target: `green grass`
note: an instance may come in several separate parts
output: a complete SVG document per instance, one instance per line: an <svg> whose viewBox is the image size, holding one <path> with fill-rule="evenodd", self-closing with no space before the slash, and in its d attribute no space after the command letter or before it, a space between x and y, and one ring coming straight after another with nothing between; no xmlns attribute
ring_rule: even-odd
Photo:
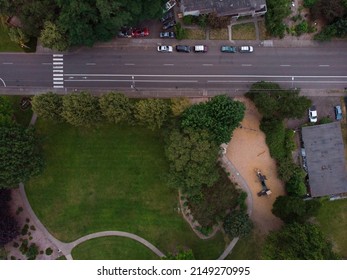
<svg viewBox="0 0 347 280"><path fill-rule="evenodd" d="M206 35L205 30L199 28L197 29L185 29L186 31L186 39L193 40L204 40L206 39Z"/></svg>
<svg viewBox="0 0 347 280"><path fill-rule="evenodd" d="M347 225L347 199L342 200L332 201L324 201L322 206L317 217L317 220L322 230L326 235L327 237L331 239L334 245L334 249L345 259L347 258L347 237L346 233Z"/></svg>
<svg viewBox="0 0 347 280"><path fill-rule="evenodd" d="M2 21L1 19L0 22L0 52L23 52L23 49L18 45L10 40L7 30Z"/></svg>
<svg viewBox="0 0 347 280"><path fill-rule="evenodd" d="M25 110L22 110L20 107L20 103L22 96L12 95L14 96L8 96L12 104L12 109L13 107L14 114L16 121L17 122L23 126L27 127L29 124L30 123L33 112L32 113L31 107Z"/></svg>
<svg viewBox="0 0 347 280"><path fill-rule="evenodd" d="M209 32L209 36L210 40L227 40L229 39L228 28L225 28L221 29L211 29Z"/></svg>
<svg viewBox="0 0 347 280"><path fill-rule="evenodd" d="M212 241L202 241L196 237L188 225L177 211L178 204L177 191L167 187L165 178L168 171L168 164L164 155L163 141L159 132L153 132L140 127L118 126L102 126L91 129L78 129L65 124L55 124L38 119L37 130L44 138L44 153L47 164L45 171L40 177L32 179L26 187L29 200L35 212L51 233L60 240L67 242L94 232L109 230L127 231L138 235L152 243L165 253L173 251L179 246L187 247L192 249L197 258L206 259L216 259L224 249L225 244L221 233Z"/></svg>
<svg viewBox="0 0 347 280"><path fill-rule="evenodd" d="M73 259L84 260L140 260L159 260L160 258L154 253L149 249L140 243L131 239L122 237L105 237L101 238L98 238L87 241L79 245L73 249L72 253Z"/></svg>
<svg viewBox="0 0 347 280"><path fill-rule="evenodd" d="M232 39L235 40L256 40L256 35L254 23L246 23L242 24L232 25Z"/></svg>
<svg viewBox="0 0 347 280"><path fill-rule="evenodd" d="M259 235L258 234L254 232L243 238L239 239L239 240L231 252L227 257L226 259L229 260L257 260L261 259L261 251L263 240L263 238Z"/></svg>

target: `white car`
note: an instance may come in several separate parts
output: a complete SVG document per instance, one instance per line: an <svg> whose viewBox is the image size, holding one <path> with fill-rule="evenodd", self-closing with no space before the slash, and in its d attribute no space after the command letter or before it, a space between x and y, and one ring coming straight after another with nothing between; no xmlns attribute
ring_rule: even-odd
<svg viewBox="0 0 347 280"><path fill-rule="evenodd" d="M158 52L167 52L171 53L173 51L173 47L172 46L168 46L162 45L157 47Z"/></svg>
<svg viewBox="0 0 347 280"><path fill-rule="evenodd" d="M315 106L313 106L309 108L309 121L312 123L316 123L317 121L317 111Z"/></svg>
<svg viewBox="0 0 347 280"><path fill-rule="evenodd" d="M194 52L206 52L208 51L208 47L204 45L195 45L194 48Z"/></svg>

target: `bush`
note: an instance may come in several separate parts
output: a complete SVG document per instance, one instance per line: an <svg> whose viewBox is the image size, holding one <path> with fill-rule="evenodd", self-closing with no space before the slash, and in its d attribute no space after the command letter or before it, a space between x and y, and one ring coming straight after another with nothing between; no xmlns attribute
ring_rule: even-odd
<svg viewBox="0 0 347 280"><path fill-rule="evenodd" d="M45 252L46 255L50 255L54 252L53 251L50 247L46 249Z"/></svg>
<svg viewBox="0 0 347 280"><path fill-rule="evenodd" d="M194 21L195 16L189 15L185 16L183 18L183 23L186 25L191 25L193 24L195 20Z"/></svg>
<svg viewBox="0 0 347 280"><path fill-rule="evenodd" d="M299 36L303 34L308 32L308 23L306 21L302 21L302 22L295 26L296 35Z"/></svg>
<svg viewBox="0 0 347 280"><path fill-rule="evenodd" d="M303 2L303 6L307 8L311 8L312 7L316 4L318 0L304 0Z"/></svg>
<svg viewBox="0 0 347 280"><path fill-rule="evenodd" d="M223 227L226 233L232 238L237 237L241 237L245 236L249 233L250 233L253 227L253 223L252 222L249 218L248 214L242 211L232 211L224 220Z"/></svg>
<svg viewBox="0 0 347 280"><path fill-rule="evenodd" d="M35 260L38 254L39 254L39 250L38 246L34 243L32 243L28 248L27 252L25 253L27 254L25 254L29 261L30 260Z"/></svg>
<svg viewBox="0 0 347 280"><path fill-rule="evenodd" d="M21 231L21 235L23 235L23 236L27 234L28 233L29 225L27 224L25 224Z"/></svg>
<svg viewBox="0 0 347 280"><path fill-rule="evenodd" d="M176 39L178 40L182 40L187 38L187 33L186 29L182 28L181 24L179 23L177 23L174 28L175 29Z"/></svg>

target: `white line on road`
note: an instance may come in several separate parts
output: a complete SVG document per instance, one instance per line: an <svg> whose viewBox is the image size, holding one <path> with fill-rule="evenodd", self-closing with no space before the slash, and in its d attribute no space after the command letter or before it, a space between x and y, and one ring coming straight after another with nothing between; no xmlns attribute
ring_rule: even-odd
<svg viewBox="0 0 347 280"><path fill-rule="evenodd" d="M136 64L132 63L126 63L123 65L130 66L134 66Z"/></svg>
<svg viewBox="0 0 347 280"><path fill-rule="evenodd" d="M186 81L178 80L136 80L136 83L140 82L147 83L160 83L158 82L165 83L169 83L173 82L178 83L198 83L198 81L196 80L184 80ZM128 83L133 81L131 80L65 80L65 82L126 82Z"/></svg>
<svg viewBox="0 0 347 280"><path fill-rule="evenodd" d="M63 80L63 78L53 78L54 82L55 81Z"/></svg>
<svg viewBox="0 0 347 280"><path fill-rule="evenodd" d="M203 66L213 66L213 64L203 64Z"/></svg>
<svg viewBox="0 0 347 280"><path fill-rule="evenodd" d="M53 84L64 84L64 82L62 81L54 81Z"/></svg>
<svg viewBox="0 0 347 280"><path fill-rule="evenodd" d="M284 64L279 66L283 67L290 67L292 65Z"/></svg>
<svg viewBox="0 0 347 280"><path fill-rule="evenodd" d="M330 65L319 65L319 67L330 67Z"/></svg>
<svg viewBox="0 0 347 280"><path fill-rule="evenodd" d="M8 65L12 65L14 63L12 62L4 62L1 64Z"/></svg>
<svg viewBox="0 0 347 280"><path fill-rule="evenodd" d="M241 66L245 67L249 67L253 65L251 64L242 64Z"/></svg>
<svg viewBox="0 0 347 280"><path fill-rule="evenodd" d="M4 85L5 88L6 86L6 84L2 78L0 78L0 79Z"/></svg>
<svg viewBox="0 0 347 280"><path fill-rule="evenodd" d="M42 65L52 65L52 63L42 63Z"/></svg>
<svg viewBox="0 0 347 280"><path fill-rule="evenodd" d="M253 80L255 81L249 80L236 80L232 81L214 80L209 80L206 82L211 83L249 83L254 83L259 81ZM347 82L345 81L309 81L301 80L295 82L304 83L314 83L327 84L325 83L334 84L344 84ZM273 82L280 83L292 83L292 81L284 80L276 80Z"/></svg>
<svg viewBox="0 0 347 280"><path fill-rule="evenodd" d="M53 69L53 73L63 73L65 71L61 70L57 70Z"/></svg>
<svg viewBox="0 0 347 280"><path fill-rule="evenodd" d="M63 61L65 59L61 58L53 58L53 61Z"/></svg>
<svg viewBox="0 0 347 280"><path fill-rule="evenodd" d="M162 64L165 66L174 66L174 64Z"/></svg>
<svg viewBox="0 0 347 280"><path fill-rule="evenodd" d="M96 65L96 63L86 63L86 65Z"/></svg>
<svg viewBox="0 0 347 280"><path fill-rule="evenodd" d="M53 66L53 69L63 69L63 66Z"/></svg>
<svg viewBox="0 0 347 280"><path fill-rule="evenodd" d="M53 88L64 88L64 86L62 86L54 85Z"/></svg>
<svg viewBox="0 0 347 280"><path fill-rule="evenodd" d="M53 57L63 57L63 54L53 54Z"/></svg>
<svg viewBox="0 0 347 280"><path fill-rule="evenodd" d="M63 74L59 74L55 73L52 75L55 77L59 77L57 76L63 77Z"/></svg>
<svg viewBox="0 0 347 280"><path fill-rule="evenodd" d="M63 65L63 62L53 62L53 65Z"/></svg>

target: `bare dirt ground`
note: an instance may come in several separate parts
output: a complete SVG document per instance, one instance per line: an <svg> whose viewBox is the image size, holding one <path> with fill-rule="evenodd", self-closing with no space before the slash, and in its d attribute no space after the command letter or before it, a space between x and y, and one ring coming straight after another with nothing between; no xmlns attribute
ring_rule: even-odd
<svg viewBox="0 0 347 280"><path fill-rule="evenodd" d="M268 148L265 141L265 136L259 127L259 122L261 117L254 104L246 98L241 97L236 99L244 103L246 106L245 118L242 122L242 128L237 128L234 132L232 139L227 148L227 156L231 162L235 165L241 175L247 182L252 194L253 204L253 210L251 217L255 225L256 230L261 234L265 234L272 230L276 230L280 228L282 224L281 220L272 214L271 209L276 197L285 194L283 183L277 177L277 170L275 161L270 156ZM273 193L269 196L258 197L257 194L261 189L261 185L259 180L256 175L255 169L260 169L263 175L266 175L267 179L266 183L268 187Z"/></svg>

